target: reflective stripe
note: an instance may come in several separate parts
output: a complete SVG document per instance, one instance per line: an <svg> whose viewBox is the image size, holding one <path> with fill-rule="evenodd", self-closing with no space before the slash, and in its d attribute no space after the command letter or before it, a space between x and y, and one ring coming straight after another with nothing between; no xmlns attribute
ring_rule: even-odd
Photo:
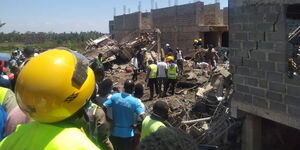
<svg viewBox="0 0 300 150"><path fill-rule="evenodd" d="M6 94L8 90L7 88L0 87L0 104L2 105L5 98Z"/></svg>
<svg viewBox="0 0 300 150"><path fill-rule="evenodd" d="M171 69L169 64L167 68L168 70L168 78L171 79L176 79L177 77L177 66L175 63L173 69L172 67Z"/></svg>
<svg viewBox="0 0 300 150"><path fill-rule="evenodd" d="M149 66L151 70L150 69L149 79L152 79L157 77L157 65L156 64L153 64L149 65Z"/></svg>

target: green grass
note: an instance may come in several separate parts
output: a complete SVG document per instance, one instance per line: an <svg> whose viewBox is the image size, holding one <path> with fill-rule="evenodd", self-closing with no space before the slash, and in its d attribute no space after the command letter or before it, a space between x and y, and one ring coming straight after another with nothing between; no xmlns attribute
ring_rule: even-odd
<svg viewBox="0 0 300 150"><path fill-rule="evenodd" d="M49 41L44 43L33 44L25 45L24 43L10 42L4 43L0 43L0 52L9 53L13 52L11 51L18 49L16 48L22 49L27 46L31 46L38 49L43 50L45 50L57 47L66 47L79 52L83 52L85 47L85 43L83 42L73 42L67 41L60 43Z"/></svg>

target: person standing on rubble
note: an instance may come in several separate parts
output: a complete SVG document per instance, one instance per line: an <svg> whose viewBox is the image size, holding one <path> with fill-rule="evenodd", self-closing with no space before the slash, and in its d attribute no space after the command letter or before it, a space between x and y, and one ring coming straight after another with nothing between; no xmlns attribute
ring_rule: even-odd
<svg viewBox="0 0 300 150"><path fill-rule="evenodd" d="M138 77L138 68L139 70L138 65L138 60L136 55L131 59L130 64L130 65L133 69L133 74L132 79L133 81L137 81Z"/></svg>
<svg viewBox="0 0 300 150"><path fill-rule="evenodd" d="M194 39L193 44L194 49L197 51L198 47L198 40L196 39Z"/></svg>
<svg viewBox="0 0 300 150"><path fill-rule="evenodd" d="M205 60L205 63L206 61L209 65L210 71L214 68L216 67L218 59L219 59L219 56L217 54L216 50L215 50L213 45L211 43L208 47L208 51L206 52L204 56Z"/></svg>
<svg viewBox="0 0 300 150"><path fill-rule="evenodd" d="M169 114L168 115L169 109L169 107L167 103L163 101L158 101L153 105L153 109L151 115L146 117L143 121L142 124L141 140L142 140L146 137L155 132L159 129L161 128L170 127L171 125L167 121Z"/></svg>
<svg viewBox="0 0 300 150"><path fill-rule="evenodd" d="M117 93L111 96L108 100L103 103L104 107L111 107L113 110L113 119L114 119L112 135L110 138L115 150L132 150L133 148L134 132L134 114L138 115L139 120L143 120L144 118L144 110L140 102L135 98L131 95L134 91L134 82L131 80L126 80L124 84L124 92L120 93Z"/></svg>
<svg viewBox="0 0 300 150"><path fill-rule="evenodd" d="M198 48L202 48L203 46L202 40L203 42L202 38L200 38L196 41L198 41L197 44Z"/></svg>
<svg viewBox="0 0 300 150"><path fill-rule="evenodd" d="M157 77L157 81L158 87L157 85L159 92L159 96L162 97L163 97L163 92L165 92L161 89L166 86L167 80L167 64L164 60L164 58L161 58L161 63L160 61L157 65L158 71Z"/></svg>
<svg viewBox="0 0 300 150"><path fill-rule="evenodd" d="M171 94L172 95L176 94L175 93L175 91L177 80L178 67L177 66L174 62L175 61L171 60L169 65L167 67L167 83L164 90L164 95L165 97L167 93L170 86Z"/></svg>
<svg viewBox="0 0 300 150"><path fill-rule="evenodd" d="M176 58L179 72L182 73L183 69L183 63L184 63L182 51L178 48L176 48Z"/></svg>
<svg viewBox="0 0 300 150"><path fill-rule="evenodd" d="M19 74L16 85L16 90L17 100L20 107L26 114L35 120L35 121L17 127L16 131L5 138L0 144L0 150L21 149L40 149L51 150L55 149L74 150L97 150L99 149L87 136L81 129L86 125L85 108L86 103L94 91L95 83L95 79L93 71L88 66L88 60L83 56L67 49L57 48L43 53L29 61Z"/></svg>
<svg viewBox="0 0 300 150"><path fill-rule="evenodd" d="M166 51L168 56L174 56L174 52L170 45L170 44L167 43L166 46Z"/></svg>
<svg viewBox="0 0 300 150"><path fill-rule="evenodd" d="M149 100L152 100L154 96L154 87L156 91L157 96L159 94L159 90L157 84L157 78L158 68L156 64L155 65L153 60L150 60L148 61L149 65L147 69L146 80L145 78L146 83L148 80L148 86L150 89L150 96Z"/></svg>

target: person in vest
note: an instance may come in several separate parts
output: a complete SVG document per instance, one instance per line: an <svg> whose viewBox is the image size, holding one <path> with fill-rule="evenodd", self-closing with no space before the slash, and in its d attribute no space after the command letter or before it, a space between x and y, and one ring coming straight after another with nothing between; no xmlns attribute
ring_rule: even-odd
<svg viewBox="0 0 300 150"><path fill-rule="evenodd" d="M10 89L3 87L0 86L0 105L2 105L4 109L7 113L8 115L17 105L17 103L15 95Z"/></svg>
<svg viewBox="0 0 300 150"><path fill-rule="evenodd" d="M84 107L87 101L93 93L95 85L95 78L93 72L88 66L88 60L82 55L65 48L58 48L49 50L31 59L21 71L18 77L16 85L16 95L19 106L24 113L30 117L35 121L18 126L15 132L6 137L0 144L0 150L15 150L19 149L36 150L55 150L59 149L70 150L97 150L99 149L87 136L82 129L87 124Z"/></svg>
<svg viewBox="0 0 300 150"><path fill-rule="evenodd" d="M173 60L171 60L167 67L167 83L164 90L164 95L165 97L168 91L170 86L171 94L174 95L175 91L175 87L177 82L177 78L178 68L176 64L175 64Z"/></svg>
<svg viewBox="0 0 300 150"><path fill-rule="evenodd" d="M142 125L141 140L142 140L146 137L155 132L160 128L170 127L170 125L166 120L168 119L168 115L169 107L167 103L163 101L157 101L153 106L153 111L150 116L148 116L143 120Z"/></svg>
<svg viewBox="0 0 300 150"><path fill-rule="evenodd" d="M149 100L152 100L154 96L154 87L156 91L157 96L158 94L159 96L159 92L157 82L157 77L158 69L156 63L155 65L153 60L150 60L148 61L149 65L147 69L147 73L145 81L147 82L148 80L148 86L150 89L150 96Z"/></svg>

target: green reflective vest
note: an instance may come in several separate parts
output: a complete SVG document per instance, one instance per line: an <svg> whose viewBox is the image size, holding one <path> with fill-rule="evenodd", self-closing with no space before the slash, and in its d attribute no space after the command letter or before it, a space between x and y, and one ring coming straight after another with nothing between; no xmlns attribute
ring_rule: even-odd
<svg viewBox="0 0 300 150"><path fill-rule="evenodd" d="M88 138L83 131L78 128L72 126L72 125L61 122L61 123L50 124L46 124L34 121L30 123L24 124L17 127L16 131L4 139L0 144L0 150L98 150L100 149L93 144Z"/></svg>
<svg viewBox="0 0 300 150"><path fill-rule="evenodd" d="M149 65L150 69L149 79L153 79L157 77L157 65L155 64L151 64Z"/></svg>
<svg viewBox="0 0 300 150"><path fill-rule="evenodd" d="M102 64L102 57L101 59L97 58L96 57L96 62L98 66L101 66Z"/></svg>
<svg viewBox="0 0 300 150"><path fill-rule="evenodd" d="M156 132L160 127L167 127L160 121L151 119L150 116L148 116L143 120L142 125L141 140L145 139L144 138L152 133Z"/></svg>
<svg viewBox="0 0 300 150"><path fill-rule="evenodd" d="M2 105L5 98L6 94L8 90L7 88L0 87L0 104Z"/></svg>
<svg viewBox="0 0 300 150"><path fill-rule="evenodd" d="M168 79L176 79L177 77L177 66L175 63L173 68L169 67L171 66L169 64L167 68L168 72Z"/></svg>

